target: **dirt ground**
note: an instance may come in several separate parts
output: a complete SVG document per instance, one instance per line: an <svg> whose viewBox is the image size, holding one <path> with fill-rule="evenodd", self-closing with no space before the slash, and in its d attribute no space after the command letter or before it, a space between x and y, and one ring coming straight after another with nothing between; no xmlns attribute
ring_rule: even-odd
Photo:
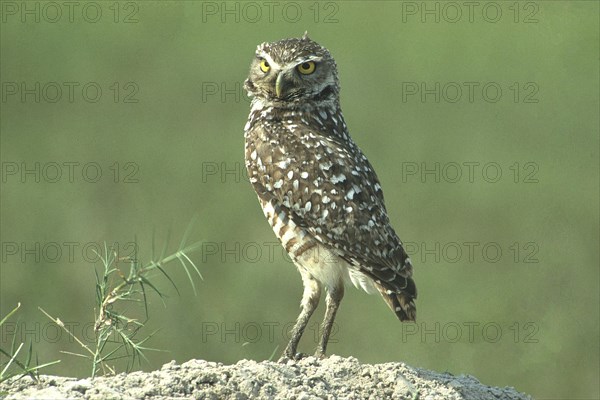
<svg viewBox="0 0 600 400"><path fill-rule="evenodd" d="M232 366L200 360L192 360L179 365L173 361L154 372L136 372L92 379L82 379L43 375L37 383L28 377L10 380L0 385L0 394L7 399L164 399L181 398L204 399L370 399L468 400L490 399L531 400L529 396L508 387L502 388L486 386L473 377L463 375L457 376L411 367L402 363L362 364L355 358L345 358L333 355L323 360L310 357L297 361L279 362L242 360Z"/></svg>

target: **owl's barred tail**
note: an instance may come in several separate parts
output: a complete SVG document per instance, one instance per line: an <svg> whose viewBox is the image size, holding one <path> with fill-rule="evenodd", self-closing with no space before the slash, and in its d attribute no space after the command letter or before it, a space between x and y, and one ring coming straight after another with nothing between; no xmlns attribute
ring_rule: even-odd
<svg viewBox="0 0 600 400"><path fill-rule="evenodd" d="M416 286L412 278L406 278L406 288L398 292L393 292L377 284L377 288L380 292L384 300L399 319L401 321L416 321L416 306L414 301L417 295L416 290Z"/></svg>

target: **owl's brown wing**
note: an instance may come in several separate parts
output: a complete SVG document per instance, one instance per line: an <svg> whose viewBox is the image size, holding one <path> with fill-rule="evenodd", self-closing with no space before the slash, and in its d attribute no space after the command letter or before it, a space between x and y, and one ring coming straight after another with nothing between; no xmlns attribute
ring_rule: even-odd
<svg viewBox="0 0 600 400"><path fill-rule="evenodd" d="M376 282L385 298L388 291L406 294L405 303L416 297L416 288L411 278L412 265L389 221L379 180L368 160L349 137L341 138L326 136L300 124L291 132L284 128L275 128L266 135L258 133L254 137L269 137L268 141L263 142L259 139L247 148L247 157L260 160L263 172L249 178L264 201L274 201L279 205L288 209L294 223L303 228L318 241L335 252L353 266ZM266 129L258 125L255 129ZM409 315L402 319L412 319Z"/></svg>

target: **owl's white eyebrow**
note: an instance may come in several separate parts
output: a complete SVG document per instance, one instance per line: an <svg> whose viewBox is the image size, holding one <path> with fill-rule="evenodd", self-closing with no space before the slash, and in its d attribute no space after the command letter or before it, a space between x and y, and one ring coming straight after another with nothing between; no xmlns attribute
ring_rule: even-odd
<svg viewBox="0 0 600 400"><path fill-rule="evenodd" d="M309 56L311 57L297 59L296 61L297 63L301 63L311 61L318 62L322 61L322 57L318 56Z"/></svg>
<svg viewBox="0 0 600 400"><path fill-rule="evenodd" d="M273 60L266 52L261 51L257 53L257 57L265 59L273 69L282 69L282 65L281 65ZM295 60L290 64L298 65L305 62L311 61L318 62L322 61L322 57L318 56L308 56L310 57L303 58L299 58Z"/></svg>
<svg viewBox="0 0 600 400"><path fill-rule="evenodd" d="M272 59L267 53L261 52L257 54L257 57L265 59L273 69L280 69L281 67L282 66L275 62Z"/></svg>

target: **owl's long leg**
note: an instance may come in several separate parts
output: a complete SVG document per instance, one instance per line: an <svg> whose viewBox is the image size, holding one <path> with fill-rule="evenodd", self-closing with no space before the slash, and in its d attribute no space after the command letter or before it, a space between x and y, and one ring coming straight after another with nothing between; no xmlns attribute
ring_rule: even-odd
<svg viewBox="0 0 600 400"><path fill-rule="evenodd" d="M322 334L321 341L316 351L315 356L319 358L324 358L325 356L326 349L333 325L336 314L344 294L344 287L342 282L336 287L332 288L328 288L326 300L326 311L322 327Z"/></svg>
<svg viewBox="0 0 600 400"><path fill-rule="evenodd" d="M304 290L301 305L302 309L292 330L291 335L291 339L283 353L283 357L286 357L290 359L295 359L297 347L299 342L312 314L317 307L320 299L321 291L318 281L313 278L306 272L304 272L300 268L304 286Z"/></svg>

